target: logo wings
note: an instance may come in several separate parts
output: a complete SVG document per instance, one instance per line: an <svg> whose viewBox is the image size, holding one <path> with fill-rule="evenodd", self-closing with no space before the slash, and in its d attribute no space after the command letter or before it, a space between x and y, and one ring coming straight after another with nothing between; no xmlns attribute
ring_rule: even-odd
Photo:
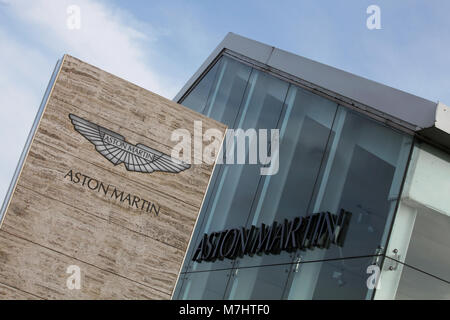
<svg viewBox="0 0 450 320"><path fill-rule="evenodd" d="M132 171L148 173L155 171L178 173L191 167L190 164L174 159L170 156L142 144L133 145L125 141L124 137L112 131L70 113L69 117L76 131L77 131L95 146L96 150L115 165L124 163L127 170Z"/></svg>

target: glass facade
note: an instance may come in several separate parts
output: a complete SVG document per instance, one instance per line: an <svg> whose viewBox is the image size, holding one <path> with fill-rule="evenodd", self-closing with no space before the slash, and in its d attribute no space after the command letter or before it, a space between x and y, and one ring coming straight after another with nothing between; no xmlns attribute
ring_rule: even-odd
<svg viewBox="0 0 450 320"><path fill-rule="evenodd" d="M372 299L374 291L367 286L368 267L378 261L379 251L386 247L406 167L413 143L412 137L371 119L337 103L227 56L222 56L181 103L195 110L226 124L229 128L280 129L279 171L274 175L260 175L260 164L217 164L215 169L182 270L173 299ZM343 247L332 245L328 248L264 255L246 256L232 260L226 259L200 263L192 261L193 254L204 234L234 228L257 226L322 212L338 214L341 208L352 213Z"/></svg>

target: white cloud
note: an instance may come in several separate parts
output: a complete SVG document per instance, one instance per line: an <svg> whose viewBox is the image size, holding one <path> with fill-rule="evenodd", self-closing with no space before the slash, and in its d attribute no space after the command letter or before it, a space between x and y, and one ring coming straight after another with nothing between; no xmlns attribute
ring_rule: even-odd
<svg viewBox="0 0 450 320"><path fill-rule="evenodd" d="M39 106L41 98L51 75L53 62L51 62L47 59L39 52L14 40L4 29L0 27L0 42L2 45L0 52L0 108L1 112L0 125L0 135L2 142L2 155L0 158L0 202L8 187L21 152Z"/></svg>
<svg viewBox="0 0 450 320"><path fill-rule="evenodd" d="M171 77L160 66L170 64L169 57L163 62L165 55L158 42L160 37L169 37L176 40L180 31L186 30L180 25L176 32L155 28L148 23L138 20L127 12L106 2L98 0L35 0L31 1L23 0L8 1L0 0L4 10L2 14L7 15L10 25L4 25L8 22L0 21L0 108L2 116L0 118L0 132L3 153L0 159L0 202L7 189L16 165L56 62L63 54L67 53L165 97L170 98L174 96L182 84L183 79ZM67 7L74 4L81 8L81 30L70 30L67 26ZM199 29L195 35L203 39Z"/></svg>
<svg viewBox="0 0 450 320"><path fill-rule="evenodd" d="M66 9L75 2L68 0L51 1L47 0L37 0L29 1L19 0L12 3L11 8L14 13L22 22L35 28L35 32L41 35L37 40L47 47L60 54L67 53L94 65L145 88L167 97L172 97L175 93L177 88L172 85L170 79L154 71L151 63L151 44L158 39L158 31L149 24L136 20L133 16L114 6L101 2L89 0L76 1L76 5L81 9L81 29L70 30L67 26L67 20L69 16Z"/></svg>

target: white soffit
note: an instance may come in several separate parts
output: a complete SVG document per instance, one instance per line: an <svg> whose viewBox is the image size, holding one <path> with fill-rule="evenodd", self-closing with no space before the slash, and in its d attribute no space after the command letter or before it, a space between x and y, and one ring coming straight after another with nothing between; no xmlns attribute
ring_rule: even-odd
<svg viewBox="0 0 450 320"><path fill-rule="evenodd" d="M435 127L447 133L448 134L450 134L450 107L447 106L440 102L438 102L436 112Z"/></svg>

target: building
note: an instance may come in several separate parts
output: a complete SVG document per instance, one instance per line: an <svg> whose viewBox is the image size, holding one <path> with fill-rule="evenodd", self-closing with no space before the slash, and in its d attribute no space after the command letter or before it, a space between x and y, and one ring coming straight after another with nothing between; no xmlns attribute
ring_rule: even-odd
<svg viewBox="0 0 450 320"><path fill-rule="evenodd" d="M170 101L68 55L58 62L1 210L0 245L0 298L7 299L326 299L450 299L450 115L447 107L243 37L229 33L175 98ZM178 129L187 129L189 136L196 136L195 121L202 121L203 129L220 129L216 139L225 151L210 164L197 161L195 149L190 158L191 164L174 161L170 156L175 144L170 135ZM223 141L226 129L271 130L279 135L269 138L270 164L229 164L231 145ZM262 175L262 167L270 166L277 160L277 170ZM244 154L250 163L249 144Z"/></svg>
<svg viewBox="0 0 450 320"><path fill-rule="evenodd" d="M191 235L214 165L177 163L170 157L174 144L170 135L178 128L183 128L189 135L193 135L193 122L202 121L204 129L214 128L224 134L225 126L176 103L155 94L66 54L57 64L51 79L1 211L0 244L0 299L170 299L172 295Z"/></svg>
<svg viewBox="0 0 450 320"><path fill-rule="evenodd" d="M278 128L280 132L280 160L278 174L262 176L256 166L218 164L215 169L173 297L177 299L450 299L450 110L447 106L424 99L231 33L223 40L173 100L233 128ZM220 259L213 261L192 261L204 234L232 228L256 226L326 211L336 214L343 208L351 213L344 245L320 248Z"/></svg>

